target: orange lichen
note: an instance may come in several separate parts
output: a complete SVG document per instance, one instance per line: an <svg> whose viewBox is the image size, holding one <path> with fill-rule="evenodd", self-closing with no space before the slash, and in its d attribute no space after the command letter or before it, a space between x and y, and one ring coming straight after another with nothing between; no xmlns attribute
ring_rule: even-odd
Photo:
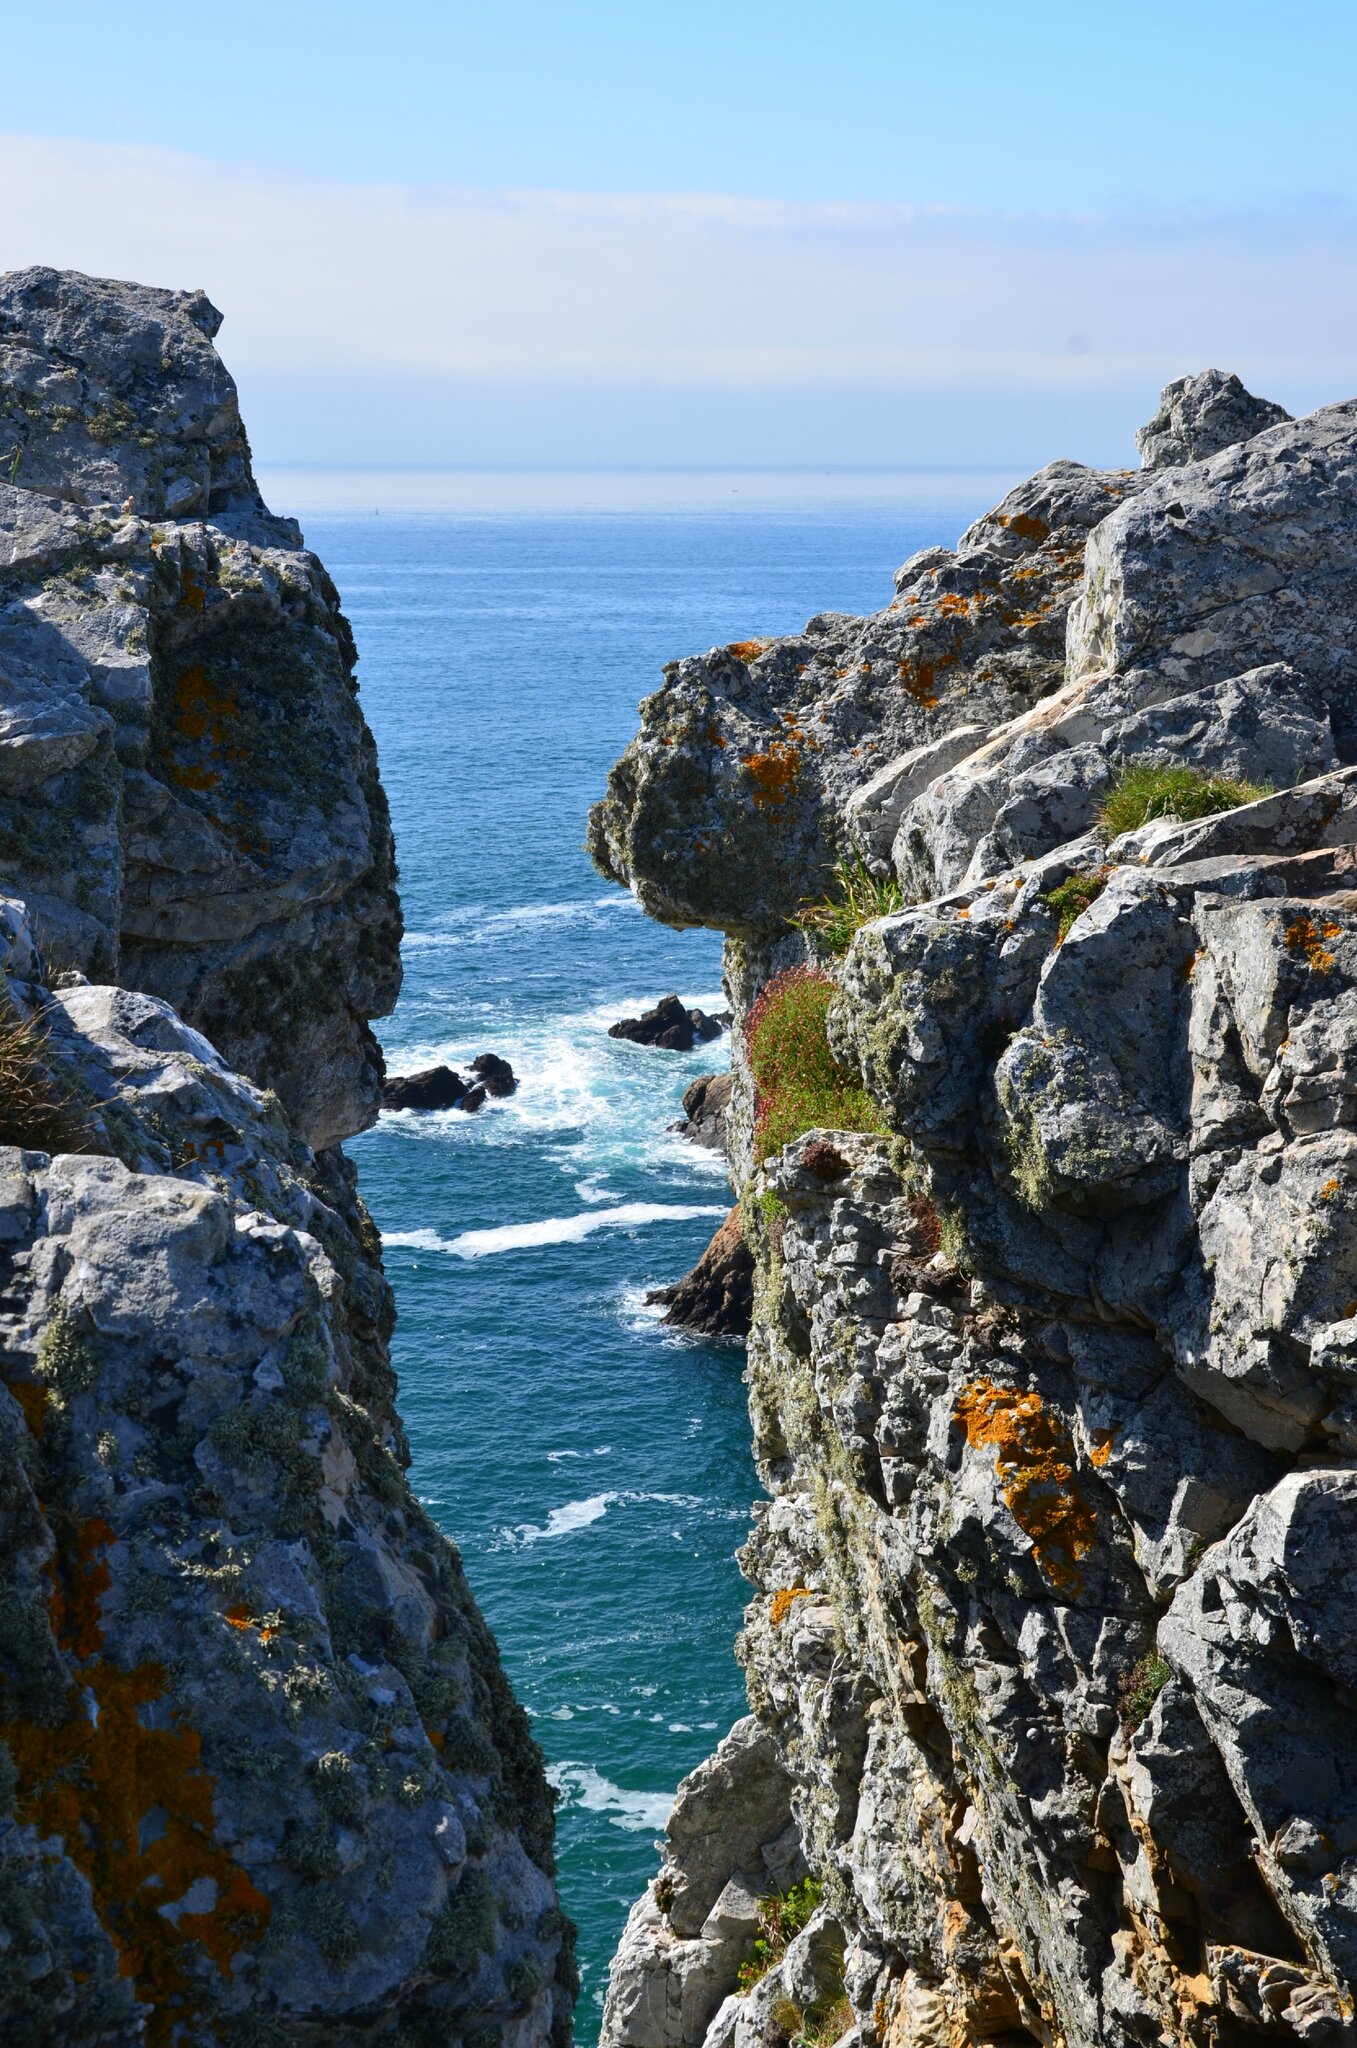
<svg viewBox="0 0 1357 2048"><path fill-rule="evenodd" d="M1051 530L1048 524L1035 515L1028 513L1020 513L1015 515L996 515L997 523L1007 528L1020 538L1040 544L1049 538Z"/></svg>
<svg viewBox="0 0 1357 2048"><path fill-rule="evenodd" d="M800 756L795 743L775 739L770 742L767 751L742 757L742 764L754 786L754 802L762 806L780 806L796 791L800 774Z"/></svg>
<svg viewBox="0 0 1357 2048"><path fill-rule="evenodd" d="M1310 916L1302 914L1285 928L1285 939L1288 950L1304 959L1311 969L1318 973L1328 973L1334 965L1334 955L1323 947L1320 934ZM1332 924L1325 924L1323 934L1326 938L1338 936L1341 928Z"/></svg>
<svg viewBox="0 0 1357 2048"><path fill-rule="evenodd" d="M228 694L217 690L205 668L196 663L183 671L176 681L174 697L174 727L181 740L205 752L206 760L170 763L169 774L181 786L201 793L215 787L220 781L220 762L241 757L243 750L231 743L230 728L239 715L237 701Z"/></svg>
<svg viewBox="0 0 1357 2048"><path fill-rule="evenodd" d="M933 661L924 659L902 661L898 667L899 678L904 689L925 709L934 709L939 701L935 686L937 664Z"/></svg>
<svg viewBox="0 0 1357 2048"><path fill-rule="evenodd" d="M707 726L706 735L708 743L723 749L727 748L728 742L720 732L714 720Z"/></svg>
<svg viewBox="0 0 1357 2048"><path fill-rule="evenodd" d="M811 1595L812 1589L798 1585L794 1587L775 1591L772 1597L770 1607L770 1620L773 1626L780 1627L789 1616L796 1601Z"/></svg>
<svg viewBox="0 0 1357 2048"><path fill-rule="evenodd" d="M239 1631L257 1633L261 1642L268 1643L276 1637L279 1632L276 1628L257 1620L243 1603L237 1603L226 1610L223 1617L229 1626Z"/></svg>
<svg viewBox="0 0 1357 2048"><path fill-rule="evenodd" d="M17 1766L19 1817L42 1837L59 1837L71 1862L89 1882L96 1910L145 2013L148 2048L168 2048L191 2009L195 1947L226 1977L242 1947L258 1939L268 1921L269 1903L214 1837L213 1784L201 1765L199 1733L165 1711L166 1673L152 1662L125 1671L104 1656L99 1609L112 1577L106 1555L116 1539L107 1524L97 1518L72 1527L57 1524L58 1552L51 1567L50 1616L55 1637L74 1667L61 1718L51 1727L12 1712L0 1715L0 1732ZM194 1910L179 1910L192 1893Z"/></svg>
<svg viewBox="0 0 1357 2048"><path fill-rule="evenodd" d="M969 608L969 600L963 595L955 593L943 593L938 600L938 609L945 616L965 615Z"/></svg>
<svg viewBox="0 0 1357 2048"><path fill-rule="evenodd" d="M201 613L205 604L205 588L196 581L190 569L184 568L181 577L181 591L179 603L182 608Z"/></svg>
<svg viewBox="0 0 1357 2048"><path fill-rule="evenodd" d="M728 644L725 651L746 664L758 658L766 649L770 643L765 640L754 639Z"/></svg>
<svg viewBox="0 0 1357 2048"><path fill-rule="evenodd" d="M1009 1510L1032 1544L1034 1558L1047 1579L1059 1591L1074 1598L1083 1588L1081 1561L1097 1540L1096 1516L1075 1481L1076 1455L1068 1430L1058 1416L1047 1411L1037 1393L1003 1387L981 1378L963 1387L956 1409L956 1421L964 1428L971 1448L996 1447L997 1470Z"/></svg>
<svg viewBox="0 0 1357 2048"><path fill-rule="evenodd" d="M1097 1469L1106 1466L1109 1461L1116 1433L1113 1429L1102 1429L1095 1432L1095 1440L1090 1452L1090 1461Z"/></svg>
<svg viewBox="0 0 1357 2048"><path fill-rule="evenodd" d="M1329 1201L1334 1199L1341 1191L1341 1182L1336 1178L1331 1178L1322 1185L1319 1191L1319 1195L1322 1200Z"/></svg>

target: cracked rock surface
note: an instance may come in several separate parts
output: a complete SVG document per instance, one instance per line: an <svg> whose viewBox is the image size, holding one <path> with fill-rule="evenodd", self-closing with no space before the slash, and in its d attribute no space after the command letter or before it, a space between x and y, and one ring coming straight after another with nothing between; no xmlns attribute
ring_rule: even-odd
<svg viewBox="0 0 1357 2048"><path fill-rule="evenodd" d="M1357 2041L1357 1800L1352 1590L1357 1581L1357 854L1351 662L1357 616L1357 406L1339 405L1297 422L1213 371L1171 387L1142 442L1147 470L1114 480L1057 464L962 540L906 565L903 607L832 627L842 651L940 627L937 604L1007 517L1006 590L1052 546L1010 523L1041 491L1069 560L1040 588L1069 631L1065 661L1012 604L955 606L957 656L925 715L898 664L887 683L850 662L830 690L805 641L674 665L596 813L597 853L660 916L724 927L734 1035L731 1155L756 1266L747 1376L761 1499L741 1562L754 1591L739 1644L752 1715L683 1787L657 1877L627 1923L604 2019L606 2048L780 2048L791 2038L889 2048L1029 2041L1097 2048ZM847 846L903 884L905 908L862 927L833 973L830 1048L875 1098L891 1135L809 1131L760 1165L741 1022L763 986L815 943L785 926L793 888ZM732 1777L732 1745L775 1761L816 1909L795 1939L755 1949L776 1877ZM1128 766L1189 768L1262 788L1213 815L1110 831L1102 803ZM742 761L757 716L798 751L780 786ZM695 1832L693 1811L731 1817Z"/></svg>
<svg viewBox="0 0 1357 2048"><path fill-rule="evenodd" d="M367 1022L395 1001L400 927L385 801L355 692L352 642L323 567L258 499L231 381L210 343L219 319L204 298L40 270L0 278L0 433L13 437L0 492L0 1804L0 2038L8 2048L566 2048L577 1978L553 1879L553 1792L456 1553L413 1496L388 1347L395 1316L377 1235L337 1142L374 1118L382 1064Z"/></svg>

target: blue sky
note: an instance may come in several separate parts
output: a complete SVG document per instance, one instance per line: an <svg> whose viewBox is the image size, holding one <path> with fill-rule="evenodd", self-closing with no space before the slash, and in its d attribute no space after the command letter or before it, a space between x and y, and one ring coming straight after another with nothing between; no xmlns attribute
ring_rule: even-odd
<svg viewBox="0 0 1357 2048"><path fill-rule="evenodd" d="M168 11L133 0L50 0L6 11L3 264L41 261L207 287L229 317L222 345L240 376L258 444L279 459L579 461L1001 461L1124 453L1164 378L1221 359L1296 410L1357 389L1357 6L1321 0L1276 4L943 5L881 0L686 0L681 8L600 0L432 5L423 0Z"/></svg>

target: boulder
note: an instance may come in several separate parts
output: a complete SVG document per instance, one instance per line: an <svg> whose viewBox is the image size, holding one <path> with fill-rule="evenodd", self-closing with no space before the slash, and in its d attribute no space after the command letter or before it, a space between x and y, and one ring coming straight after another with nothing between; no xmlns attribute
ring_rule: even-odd
<svg viewBox="0 0 1357 2048"><path fill-rule="evenodd" d="M623 1019L609 1028L608 1036L643 1045L672 1050L687 1051L695 1044L708 1042L718 1036L724 1027L720 1019L711 1017L697 1008L688 1009L674 993L661 999L655 1008L637 1018Z"/></svg>
<svg viewBox="0 0 1357 2048"><path fill-rule="evenodd" d="M498 1098L508 1097L516 1091L518 1082L510 1063L499 1055L483 1054L476 1057L471 1063L471 1072L480 1077L480 1081L488 1095Z"/></svg>
<svg viewBox="0 0 1357 2048"><path fill-rule="evenodd" d="M404 1076L388 1076L383 1087L383 1105L388 1108L426 1111L447 1109L461 1106L468 1092L468 1083L455 1071L444 1064Z"/></svg>
<svg viewBox="0 0 1357 2048"><path fill-rule="evenodd" d="M1144 469L1160 469L1198 462L1246 440L1269 427L1290 421L1283 407L1250 394L1236 375L1208 368L1192 376L1178 379L1164 388L1156 416L1135 434Z"/></svg>
<svg viewBox="0 0 1357 2048"><path fill-rule="evenodd" d="M671 1127L691 1142L705 1149L721 1152L726 1150L728 1117L733 1081L728 1069L723 1073L699 1076L685 1091L682 1098L684 1120Z"/></svg>

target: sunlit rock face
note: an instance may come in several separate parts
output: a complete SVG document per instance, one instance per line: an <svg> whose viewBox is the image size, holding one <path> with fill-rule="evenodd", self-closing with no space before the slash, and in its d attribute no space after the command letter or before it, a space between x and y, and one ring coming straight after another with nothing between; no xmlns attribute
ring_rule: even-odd
<svg viewBox="0 0 1357 2048"><path fill-rule="evenodd" d="M269 514L254 484L233 382L211 343L221 319L201 293L160 291L42 269L0 279L0 683L0 880L29 903L51 964L163 995L252 1078L274 1088L308 1142L323 1148L374 1120L382 1060L367 1021L390 1010L398 991L400 918L389 820L371 739L356 698L353 641L332 584L293 522Z"/></svg>
<svg viewBox="0 0 1357 2048"><path fill-rule="evenodd" d="M892 646L892 666L814 676L808 638L675 665L595 814L598 854L659 916L722 925L736 1025L730 1149L756 1268L747 1378L762 1499L741 1561L754 1591L739 1642L752 1716L689 1781L616 1959L603 2036L610 2048L754 2048L794 2038L907 2048L1012 2040L1085 2044L1351 2042L1357 1959L1357 1806L1349 1613L1357 1566L1357 724L1352 693L1357 595L1357 404L1294 421L1214 371L1169 388L1134 477L1080 479L1058 508L1045 471L962 540L906 566L904 607L832 626L837 649ZM761 990L816 943L786 919L846 852L899 885L901 904L831 958L830 1048L877 1105L887 1134L815 1130L759 1161L755 1090L740 1026ZM1049 536L1017 535L1005 564L1060 614L1060 647L1035 652L1046 625L962 603L961 566L1038 489L1069 561L1048 574ZM904 633L936 633L950 591L958 652L927 707L911 692ZM1213 785L1202 814L1119 817L1110 798L1188 769L1178 800ZM791 1831L759 1810L740 1773L784 1798ZM745 753L788 764L778 793Z"/></svg>
<svg viewBox="0 0 1357 2048"><path fill-rule="evenodd" d="M352 642L323 568L258 500L230 380L211 344L218 318L202 297L33 270L0 280L0 416L15 439L0 494L0 1853L0 2041L37 2048L434 2048L566 2048L576 1976L552 1873L553 1792L454 1550L412 1494L388 1348L395 1316L377 1235L337 1141L374 1118L382 1067L367 1021L395 1001L400 923L385 803L354 687Z"/></svg>

